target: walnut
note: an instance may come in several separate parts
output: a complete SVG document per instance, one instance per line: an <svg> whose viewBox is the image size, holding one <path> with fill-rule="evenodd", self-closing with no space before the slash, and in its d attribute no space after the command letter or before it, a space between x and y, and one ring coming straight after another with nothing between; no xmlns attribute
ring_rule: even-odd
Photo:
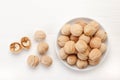
<svg viewBox="0 0 120 80"><path fill-rule="evenodd" d="M76 50L75 49L75 42L73 41L70 41L66 42L66 43L64 47L64 51L68 54L74 54Z"/></svg>
<svg viewBox="0 0 120 80"><path fill-rule="evenodd" d="M44 54L48 51L49 45L45 42L40 42L38 45L37 49L38 49L39 54L43 55Z"/></svg>
<svg viewBox="0 0 120 80"><path fill-rule="evenodd" d="M89 43L90 39L90 37L85 35L86 34L82 34L79 38L79 39L83 40L87 43Z"/></svg>
<svg viewBox="0 0 120 80"><path fill-rule="evenodd" d="M96 59L98 60L88 60L89 64L90 65L94 66L98 64L99 64L100 60L101 59Z"/></svg>
<svg viewBox="0 0 120 80"><path fill-rule="evenodd" d="M53 62L51 57L47 55L43 55L41 59L41 63L47 67L51 66L51 65Z"/></svg>
<svg viewBox="0 0 120 80"><path fill-rule="evenodd" d="M86 51L87 47L88 47L86 42L82 40L81 40L77 41L77 43L75 45L75 47L77 51L82 53L82 52Z"/></svg>
<svg viewBox="0 0 120 80"><path fill-rule="evenodd" d="M84 28L85 25L86 27L87 23L85 20L78 20L76 21L75 22L75 23L80 25Z"/></svg>
<svg viewBox="0 0 120 80"><path fill-rule="evenodd" d="M70 65L75 65L77 60L77 59L76 55L69 55L67 58L67 63Z"/></svg>
<svg viewBox="0 0 120 80"><path fill-rule="evenodd" d="M105 41L107 37L107 33L102 29L99 29L95 35L95 36L100 38L102 41L103 43Z"/></svg>
<svg viewBox="0 0 120 80"><path fill-rule="evenodd" d="M40 30L39 30L35 32L34 37L35 40L38 41L42 40L46 38L46 35L44 31Z"/></svg>
<svg viewBox="0 0 120 80"><path fill-rule="evenodd" d="M102 54L103 53L106 51L107 47L104 43L102 43L100 48L99 48Z"/></svg>
<svg viewBox="0 0 120 80"><path fill-rule="evenodd" d="M85 35L89 36L93 36L95 33L99 28L99 24L97 22L93 21L92 21L88 23L89 24L84 27L84 31Z"/></svg>
<svg viewBox="0 0 120 80"><path fill-rule="evenodd" d="M10 44L10 51L15 54L17 54L21 52L22 50L22 48L21 44L18 43L18 42L14 42Z"/></svg>
<svg viewBox="0 0 120 80"><path fill-rule="evenodd" d="M71 33L70 34L70 29L71 25L70 24L66 24L62 27L61 32L61 34L66 35L70 35Z"/></svg>
<svg viewBox="0 0 120 80"><path fill-rule="evenodd" d="M68 55L68 53L67 55L62 47L59 52L59 54L60 58L64 60L67 59Z"/></svg>
<svg viewBox="0 0 120 80"><path fill-rule="evenodd" d="M31 40L27 37L22 37L21 39L21 43L22 47L26 49L30 49L31 45Z"/></svg>
<svg viewBox="0 0 120 80"><path fill-rule="evenodd" d="M77 42L79 38L75 36L71 35L70 37L70 41L71 40L75 42Z"/></svg>
<svg viewBox="0 0 120 80"><path fill-rule="evenodd" d="M69 42L69 37L68 36L60 35L58 38L58 42L57 42L60 47L64 47L65 44L68 40Z"/></svg>
<svg viewBox="0 0 120 80"><path fill-rule="evenodd" d="M90 53L89 54L89 59L92 60L96 60L100 58L102 54L100 50L98 49L92 49Z"/></svg>
<svg viewBox="0 0 120 80"><path fill-rule="evenodd" d="M77 52L77 57L82 60L87 60L89 58L84 54L79 52L78 54Z"/></svg>
<svg viewBox="0 0 120 80"><path fill-rule="evenodd" d="M27 60L28 65L31 67L35 67L39 64L40 60L38 56L32 55L30 55Z"/></svg>
<svg viewBox="0 0 120 80"><path fill-rule="evenodd" d="M90 42L90 47L93 48L99 48L101 45L101 39L97 37L93 37Z"/></svg>
<svg viewBox="0 0 120 80"><path fill-rule="evenodd" d="M82 26L77 24L72 24L70 30L71 34L74 36L80 36L82 34L83 30Z"/></svg>
<svg viewBox="0 0 120 80"><path fill-rule="evenodd" d="M85 59L85 61L78 59L76 63L76 66L80 69L86 68L88 65L88 63Z"/></svg>

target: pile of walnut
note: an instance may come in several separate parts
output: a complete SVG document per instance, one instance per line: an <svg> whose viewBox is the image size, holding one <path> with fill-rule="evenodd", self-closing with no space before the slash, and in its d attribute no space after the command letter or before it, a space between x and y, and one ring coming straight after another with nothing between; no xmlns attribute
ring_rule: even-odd
<svg viewBox="0 0 120 80"><path fill-rule="evenodd" d="M87 22L83 20L80 20L71 24L66 24L62 27L60 36L58 38L57 42L60 48L59 55L62 60L66 61L69 65L73 66L75 65L80 69L82 69L88 67L88 65L93 65L91 66L97 65L100 61L101 58L103 54L106 50L106 45L105 43L107 36L106 32L102 29L98 23L94 21Z"/></svg>
<svg viewBox="0 0 120 80"><path fill-rule="evenodd" d="M29 55L27 59L27 62L29 66L34 68L37 67L40 62L42 62L40 63L46 66L49 67L52 63L53 62L51 57L47 55L46 54L47 50L48 51L49 46L46 42L42 41L46 38L46 36L45 32L44 32L40 30L38 31L36 31L34 35L35 40L39 42L38 47L37 45L37 50L40 55L41 55L41 57L36 55ZM18 54L24 49L25 49L29 50L31 47L31 40L27 37L22 37L20 41L20 44L19 42L15 42L11 43L9 47L10 47L10 51L14 54Z"/></svg>

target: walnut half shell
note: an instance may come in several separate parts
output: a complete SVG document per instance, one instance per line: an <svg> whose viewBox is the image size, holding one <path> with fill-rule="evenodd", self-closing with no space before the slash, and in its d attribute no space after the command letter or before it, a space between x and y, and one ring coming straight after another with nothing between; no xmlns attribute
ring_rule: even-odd
<svg viewBox="0 0 120 80"><path fill-rule="evenodd" d="M31 42L29 38L27 37L22 37L21 39L21 43L22 47L26 49L30 49L31 45Z"/></svg>
<svg viewBox="0 0 120 80"><path fill-rule="evenodd" d="M21 43L20 45L18 42L13 42L15 43L11 43L10 46L10 51L15 54L18 54L22 49Z"/></svg>

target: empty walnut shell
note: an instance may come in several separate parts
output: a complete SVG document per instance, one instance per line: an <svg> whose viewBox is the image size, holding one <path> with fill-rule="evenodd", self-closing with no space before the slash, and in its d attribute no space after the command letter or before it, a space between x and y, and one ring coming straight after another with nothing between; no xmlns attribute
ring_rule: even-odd
<svg viewBox="0 0 120 80"><path fill-rule="evenodd" d="M62 27L61 32L61 34L66 35L70 35L71 33L70 34L70 29L71 25L70 24L66 24Z"/></svg>
<svg viewBox="0 0 120 80"><path fill-rule="evenodd" d="M46 38L46 35L44 31L40 30L39 30L35 32L34 37L35 40L38 41L42 40Z"/></svg>
<svg viewBox="0 0 120 80"><path fill-rule="evenodd" d="M72 24L70 30L71 34L74 36L80 36L82 34L83 30L82 26L77 24Z"/></svg>
<svg viewBox="0 0 120 80"><path fill-rule="evenodd" d="M83 40L87 43L89 43L90 39L90 37L85 35L86 34L82 34L79 38L79 39Z"/></svg>
<svg viewBox="0 0 120 80"><path fill-rule="evenodd" d="M102 29L100 29L96 32L95 36L100 38L102 41L103 43L105 41L107 37L107 33Z"/></svg>
<svg viewBox="0 0 120 80"><path fill-rule="evenodd" d="M43 55L44 54L48 51L49 45L45 42L40 42L38 45L37 49L38 49L39 54Z"/></svg>
<svg viewBox="0 0 120 80"><path fill-rule="evenodd" d="M77 57L82 60L87 60L88 58L88 56L82 53L77 53Z"/></svg>
<svg viewBox="0 0 120 80"><path fill-rule="evenodd" d="M77 59L76 55L69 55L67 58L67 63L70 65L75 65L77 60Z"/></svg>
<svg viewBox="0 0 120 80"><path fill-rule="evenodd" d="M102 53L101 52L99 49L92 49L90 53L89 54L89 59L92 60L96 60L100 58L101 58Z"/></svg>
<svg viewBox="0 0 120 80"><path fill-rule="evenodd" d="M76 50L75 47L75 42L73 41L70 41L66 42L66 43L64 47L64 51L68 54L74 54Z"/></svg>
<svg viewBox="0 0 120 80"><path fill-rule="evenodd" d="M75 36L71 35L70 38L71 41L77 42L79 38Z"/></svg>
<svg viewBox="0 0 120 80"><path fill-rule="evenodd" d="M26 49L30 49L31 45L31 40L27 37L22 37L21 39L21 43L22 47Z"/></svg>
<svg viewBox="0 0 120 80"><path fill-rule="evenodd" d="M62 47L59 52L59 54L60 58L64 60L67 59L68 55L68 53L67 55Z"/></svg>
<svg viewBox="0 0 120 80"><path fill-rule="evenodd" d="M47 55L43 55L41 59L41 63L47 67L51 66L52 62L53 62L51 57Z"/></svg>
<svg viewBox="0 0 120 80"><path fill-rule="evenodd" d="M88 23L89 24L84 27L84 31L85 35L89 36L93 36L95 33L99 28L99 24L97 22L93 21L92 21Z"/></svg>
<svg viewBox="0 0 120 80"><path fill-rule="evenodd" d="M34 68L35 67L39 64L40 60L38 56L32 55L30 55L27 60L27 62L29 66Z"/></svg>
<svg viewBox="0 0 120 80"><path fill-rule="evenodd" d="M58 42L57 42L60 47L64 47L65 44L68 40L69 42L69 37L68 36L60 35L58 38Z"/></svg>
<svg viewBox="0 0 120 80"><path fill-rule="evenodd" d="M85 61L78 59L76 63L76 66L80 69L86 68L88 65L88 63L85 59Z"/></svg>
<svg viewBox="0 0 120 80"><path fill-rule="evenodd" d="M97 37L93 37L90 42L90 47L93 48L99 48L101 45L101 39Z"/></svg>
<svg viewBox="0 0 120 80"><path fill-rule="evenodd" d="M106 44L102 43L100 48L99 48L102 54L106 51L107 47Z"/></svg>
<svg viewBox="0 0 120 80"><path fill-rule="evenodd" d="M75 47L77 51L82 53L86 51L87 47L88 47L86 42L82 40L81 40L77 41L77 43L75 45Z"/></svg>
<svg viewBox="0 0 120 80"><path fill-rule="evenodd" d="M21 43L20 45L18 42L13 42L15 43L11 43L10 46L10 51L15 54L18 54L22 49Z"/></svg>

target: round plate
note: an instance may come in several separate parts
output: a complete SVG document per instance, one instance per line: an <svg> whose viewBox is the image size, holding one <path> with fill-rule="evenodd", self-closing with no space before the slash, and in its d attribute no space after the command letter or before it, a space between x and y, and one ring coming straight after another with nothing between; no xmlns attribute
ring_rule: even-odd
<svg viewBox="0 0 120 80"><path fill-rule="evenodd" d="M108 53L108 50L109 50L109 46L108 46L108 36L107 36L107 39L105 43L107 45L107 49L102 56L101 60L100 60L99 64L96 65L96 66L91 66L90 65L87 68L84 68L84 69L79 69L79 68L77 68L76 66L71 66L69 64L67 64L67 62L61 59L59 55L59 50L60 50L60 47L58 46L58 44L57 44L57 40L59 36L61 35L60 31L61 29L59 31L57 35L55 40L55 50L56 50L57 55L61 62L67 67L74 70L77 70L77 71L87 71L87 70L90 70L93 69L97 67L102 63L103 63L104 60L104 61ZM69 23L69 24L74 24L75 22L79 20L85 20L87 22L93 21L92 19L89 19L89 18L76 18L76 19L73 19L69 21L66 24ZM104 30L104 28L101 25L100 26ZM94 20L95 21L95 20Z"/></svg>

